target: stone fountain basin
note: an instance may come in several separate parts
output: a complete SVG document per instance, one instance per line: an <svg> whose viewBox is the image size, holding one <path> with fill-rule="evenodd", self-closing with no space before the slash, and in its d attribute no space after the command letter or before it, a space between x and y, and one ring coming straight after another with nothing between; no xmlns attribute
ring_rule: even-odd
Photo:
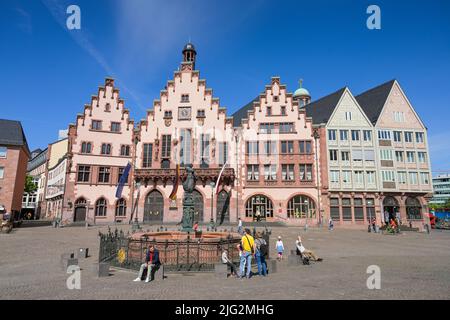
<svg viewBox="0 0 450 320"><path fill-rule="evenodd" d="M240 234L233 232L206 232L188 233L180 231L163 231L159 232L139 232L132 234L131 238L135 240L140 240L146 238L149 240L154 240L158 242L167 241L165 240L174 241L181 241L189 239L200 239L204 242L212 242L212 243L227 239L240 240Z"/></svg>

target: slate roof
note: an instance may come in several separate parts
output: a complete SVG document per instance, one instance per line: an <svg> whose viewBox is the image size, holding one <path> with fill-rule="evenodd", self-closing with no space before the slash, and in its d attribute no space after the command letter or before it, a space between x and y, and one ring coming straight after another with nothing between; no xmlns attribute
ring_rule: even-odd
<svg viewBox="0 0 450 320"><path fill-rule="evenodd" d="M241 124L242 119L249 117L247 112L252 110L253 106L253 102L258 102L259 100L259 96L256 97L256 98L251 101L241 108L236 111L236 112L232 114L233 120L233 126L235 127L239 127Z"/></svg>
<svg viewBox="0 0 450 320"><path fill-rule="evenodd" d="M0 119L0 145L24 146L25 146L29 154L29 150L26 138L21 124L19 121Z"/></svg>
<svg viewBox="0 0 450 320"><path fill-rule="evenodd" d="M327 123L345 90L346 88L345 86L337 91L308 104L301 109L306 109L306 115L311 118L312 116L313 124Z"/></svg>
<svg viewBox="0 0 450 320"><path fill-rule="evenodd" d="M376 87L362 93L355 97L357 101L371 122L374 124L376 123L379 117L387 99L393 85L394 85L395 79L393 79Z"/></svg>

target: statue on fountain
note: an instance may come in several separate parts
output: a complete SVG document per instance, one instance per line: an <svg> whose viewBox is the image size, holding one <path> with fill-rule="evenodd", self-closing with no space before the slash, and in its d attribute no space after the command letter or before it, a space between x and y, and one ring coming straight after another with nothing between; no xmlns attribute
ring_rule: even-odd
<svg viewBox="0 0 450 320"><path fill-rule="evenodd" d="M189 232L193 232L194 214L194 207L193 192L195 188L196 181L194 173L194 170L191 165L186 167L187 176L183 184L184 193L183 202L183 208L182 227L182 231Z"/></svg>

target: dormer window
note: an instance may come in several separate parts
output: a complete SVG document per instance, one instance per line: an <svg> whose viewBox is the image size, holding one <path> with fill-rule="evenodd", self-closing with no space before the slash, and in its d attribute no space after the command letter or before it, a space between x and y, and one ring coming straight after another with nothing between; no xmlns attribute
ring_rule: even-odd
<svg viewBox="0 0 450 320"><path fill-rule="evenodd" d="M272 114L272 107L271 106L267 106L266 112L266 116L271 116Z"/></svg>
<svg viewBox="0 0 450 320"><path fill-rule="evenodd" d="M172 118L172 111L168 110L164 111L164 118Z"/></svg>
<svg viewBox="0 0 450 320"><path fill-rule="evenodd" d="M189 94L182 94L181 97L181 102L189 102Z"/></svg>

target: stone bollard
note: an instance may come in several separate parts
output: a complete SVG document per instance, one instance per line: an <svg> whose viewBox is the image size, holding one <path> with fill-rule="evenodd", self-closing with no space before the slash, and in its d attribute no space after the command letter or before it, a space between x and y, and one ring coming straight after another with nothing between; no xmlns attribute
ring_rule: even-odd
<svg viewBox="0 0 450 320"><path fill-rule="evenodd" d="M277 272L277 260L273 259L272 259L266 261L267 265L268 273L272 274Z"/></svg>
<svg viewBox="0 0 450 320"><path fill-rule="evenodd" d="M221 263L217 263L214 268L215 276L219 278L227 278L228 276L228 266L225 264Z"/></svg>
<svg viewBox="0 0 450 320"><path fill-rule="evenodd" d="M93 271L94 269L94 274L98 277L107 277L109 276L110 264L109 262L102 262L94 264L94 266Z"/></svg>
<svg viewBox="0 0 450 320"><path fill-rule="evenodd" d="M68 267L72 265L78 265L78 259L73 256L75 256L74 253L64 253L66 254L62 254L61 257L60 264L63 270L63 271L67 271Z"/></svg>
<svg viewBox="0 0 450 320"><path fill-rule="evenodd" d="M83 259L88 258L89 254L88 255L89 249L90 248L79 248L77 256L78 259Z"/></svg>
<svg viewBox="0 0 450 320"><path fill-rule="evenodd" d="M301 258L300 256L295 254L295 255L292 254L288 256L288 265L292 266L293 265L297 265L302 263Z"/></svg>

